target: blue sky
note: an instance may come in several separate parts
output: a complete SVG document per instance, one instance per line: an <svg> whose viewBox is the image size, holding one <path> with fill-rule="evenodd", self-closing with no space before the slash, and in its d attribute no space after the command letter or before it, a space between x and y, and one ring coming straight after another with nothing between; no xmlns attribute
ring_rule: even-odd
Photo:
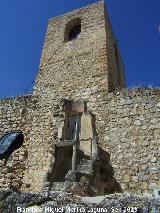
<svg viewBox="0 0 160 213"><path fill-rule="evenodd" d="M44 40L47 27L48 19L65 13L78 8L88 5L91 1L87 0L76 1L74 0L22 0L1 0L0 3L0 98L32 93L33 83L37 74ZM160 87L160 15L160 0L105 0L115 34L118 41L123 60L125 65L127 82L128 87L141 86L145 86L150 85L156 87Z"/></svg>

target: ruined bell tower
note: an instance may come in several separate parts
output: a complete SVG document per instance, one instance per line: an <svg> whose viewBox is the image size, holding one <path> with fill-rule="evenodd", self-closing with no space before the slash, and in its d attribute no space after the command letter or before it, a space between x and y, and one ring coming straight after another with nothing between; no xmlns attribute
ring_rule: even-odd
<svg viewBox="0 0 160 213"><path fill-rule="evenodd" d="M116 89L125 87L124 72L123 66L117 45L108 16L105 11L104 3L102 1L91 5L54 18L49 21L48 29L46 35L43 51L41 59L40 68L35 87L34 94L38 95L42 95L51 99L54 96L64 98L75 99L77 98L90 99L93 93L101 93L105 94Z"/></svg>

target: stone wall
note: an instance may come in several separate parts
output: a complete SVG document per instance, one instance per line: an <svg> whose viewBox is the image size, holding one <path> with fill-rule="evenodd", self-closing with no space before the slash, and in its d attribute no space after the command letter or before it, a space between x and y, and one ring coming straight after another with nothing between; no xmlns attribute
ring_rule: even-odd
<svg viewBox="0 0 160 213"><path fill-rule="evenodd" d="M58 138L58 128L64 117L63 113L61 111L60 104L59 106L55 103L51 103L48 105L44 105L43 102L39 101L38 104L39 104L37 108L34 113L34 117L31 124L32 128L31 132L30 133L30 146L28 149L28 157L26 165L26 170L24 174L23 184L22 189L25 191L39 191L42 189L44 181L45 176L48 171L50 164L50 163L54 162L54 158L52 150L54 149L54 144L57 142Z"/></svg>
<svg viewBox="0 0 160 213"><path fill-rule="evenodd" d="M0 187L9 187L20 188L22 184L23 174L24 174L25 166L26 159L28 155L27 152L27 148L29 145L30 140L29 139L29 134L31 130L31 126L35 104L35 98L34 100L32 96L25 96L23 97L9 98L0 101L0 137L4 135L4 133L11 131L17 130L21 130L23 132L24 136L24 142L21 148L13 152L9 158L6 163L5 160L6 159L0 160Z"/></svg>
<svg viewBox="0 0 160 213"><path fill-rule="evenodd" d="M38 97L30 95L30 96L11 98L5 99L0 101L0 137L4 135L7 132L17 130L22 130L24 137L24 142L22 147L12 153L6 163L4 159L0 160L0 187L8 188L6 187L19 189L20 188L25 191L40 191L42 188L45 175L47 173L52 156L51 151L55 142L56 144L58 126L61 121L62 123L63 113L61 113L60 105L58 106L54 103L48 105L43 103Z"/></svg>
<svg viewBox="0 0 160 213"><path fill-rule="evenodd" d="M122 58L119 50L117 41L114 34L110 20L105 8L104 7L105 20L106 38L106 51L104 56L105 58L107 54L107 61L108 79L108 89L110 93L118 88L122 88L121 89L126 87L125 76L125 70Z"/></svg>
<svg viewBox="0 0 160 213"><path fill-rule="evenodd" d="M121 186L124 191L129 191L141 193L150 192L159 187L159 166L158 161L159 157L160 131L160 89L138 89L136 90L126 90L118 91L114 93L110 93L105 97L103 93L89 95L88 98L91 97L87 104L87 110L95 115L96 123L96 129L99 140L99 146L110 154L110 163L113 168L115 173L114 177ZM25 191L41 191L44 179L49 167L51 161L54 161L54 157L51 152L58 138L58 127L64 119L64 113L62 110L63 101L59 102L47 102L44 105L44 99L32 96L27 97L18 97L14 99L8 99L0 101L1 115L1 136L8 131L21 129L25 137L24 145L11 155L6 165L4 166L4 161L0 161L1 170L0 179L0 187L11 187L20 188Z"/></svg>
<svg viewBox="0 0 160 213"><path fill-rule="evenodd" d="M152 192L155 187L160 188L159 175L160 168L159 167L160 131L160 89L137 89L135 90L123 90L119 92L111 93L101 101L97 101L97 107L93 101L88 103L89 110L96 115L96 127L99 138L99 145L110 154L111 164L115 172L115 177L124 191L129 191L141 193Z"/></svg>

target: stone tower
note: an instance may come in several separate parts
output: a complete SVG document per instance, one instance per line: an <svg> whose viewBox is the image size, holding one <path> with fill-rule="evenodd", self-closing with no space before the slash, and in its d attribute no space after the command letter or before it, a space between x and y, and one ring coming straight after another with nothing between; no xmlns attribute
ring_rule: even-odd
<svg viewBox="0 0 160 213"><path fill-rule="evenodd" d="M122 88L125 87L124 72L123 66L117 45L108 16L105 11L103 0L99 2L71 12L61 16L51 19L49 23L42 55L39 74L38 75L35 87L34 94L38 95L42 95L51 99L54 96L72 99L79 98L90 99L92 93L97 93L95 94L103 93L103 95L118 88Z"/></svg>
<svg viewBox="0 0 160 213"><path fill-rule="evenodd" d="M50 20L48 27L41 60L40 69L36 82L34 90L34 95L38 96L41 101L44 105L48 104L48 110L50 107L51 113L54 117L55 113L53 110L55 103L63 108L61 112L62 116L58 112L55 119L53 118L54 122L57 126L57 130L52 130L53 132L58 130L58 136L54 143L56 144L53 153L55 160L53 164L51 163L50 167L44 178L44 188L55 190L62 188L72 189L81 183L83 185L83 180L88 183L87 188L89 188L87 193L96 194L103 194L119 190L119 186L114 182L112 168L109 163L109 159L107 153L98 146L98 139L100 144L104 134L97 135L97 131L103 131L102 122L98 121L103 113L104 108L99 112L100 107L98 103L103 102L108 93L117 89L125 87L123 66L115 38L114 37L109 19L105 11L104 2L102 1L55 18ZM115 186L111 188L102 186L102 181L105 185L107 181L112 181L108 183Z"/></svg>

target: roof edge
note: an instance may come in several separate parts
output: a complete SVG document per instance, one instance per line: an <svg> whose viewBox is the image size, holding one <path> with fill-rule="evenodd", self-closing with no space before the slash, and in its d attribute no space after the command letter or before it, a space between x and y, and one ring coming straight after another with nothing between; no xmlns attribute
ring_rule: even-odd
<svg viewBox="0 0 160 213"><path fill-rule="evenodd" d="M100 4L105 5L104 0L98 0L97 2L88 4L87 6L81 7L77 9L72 10L69 12L67 12L63 14L53 17L54 18L49 19L49 22L54 20L55 19L59 18L63 16L70 15L70 14L75 12L79 10L83 10L89 8L91 6Z"/></svg>

